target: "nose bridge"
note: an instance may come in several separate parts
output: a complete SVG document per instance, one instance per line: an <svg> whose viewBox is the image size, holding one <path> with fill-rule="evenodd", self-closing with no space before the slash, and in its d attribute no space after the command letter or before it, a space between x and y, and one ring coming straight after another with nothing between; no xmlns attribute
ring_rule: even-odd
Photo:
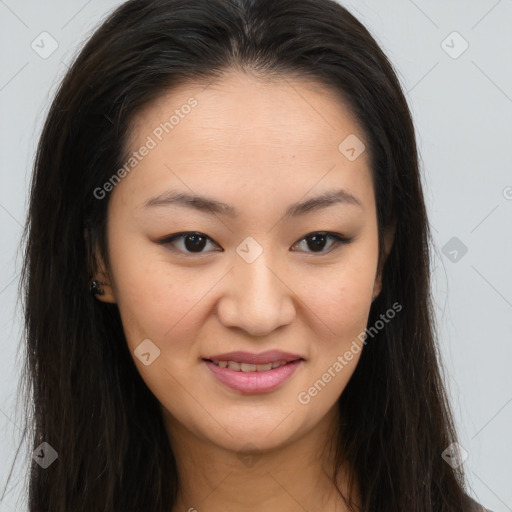
<svg viewBox="0 0 512 512"><path fill-rule="evenodd" d="M284 266L279 264L277 253L270 248L270 236L265 242L256 240L248 236L236 249L237 254L231 275L226 297L223 297L224 305L219 307L219 317L225 326L236 326L242 328L254 335L265 335L280 326L292 321L295 314L291 292L285 284L286 280L281 274Z"/></svg>
<svg viewBox="0 0 512 512"><path fill-rule="evenodd" d="M279 289L282 284L277 278L275 274L277 270L276 258L272 256L272 250L265 250L253 261L249 262L241 258L235 267L235 273L240 281L242 291L251 292L243 294L242 299L246 302L253 302L262 301L266 303L277 299L281 292Z"/></svg>

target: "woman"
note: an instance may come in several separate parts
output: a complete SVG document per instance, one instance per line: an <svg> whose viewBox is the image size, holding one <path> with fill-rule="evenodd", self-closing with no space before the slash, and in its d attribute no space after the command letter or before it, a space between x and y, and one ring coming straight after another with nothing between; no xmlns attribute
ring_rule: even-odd
<svg viewBox="0 0 512 512"><path fill-rule="evenodd" d="M46 120L38 150L31 192L24 273L27 343L27 383L33 391L34 462L30 477L29 500L31 511L216 511L220 510L455 511L483 510L468 498L449 405L439 370L430 299L429 232L421 186L414 129L409 109L391 64L370 34L347 10L331 0L130 0L117 9L91 37L64 78Z"/></svg>

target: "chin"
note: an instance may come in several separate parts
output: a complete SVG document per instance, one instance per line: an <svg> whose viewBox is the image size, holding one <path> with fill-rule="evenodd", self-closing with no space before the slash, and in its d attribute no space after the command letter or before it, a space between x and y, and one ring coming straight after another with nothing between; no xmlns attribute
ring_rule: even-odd
<svg viewBox="0 0 512 512"><path fill-rule="evenodd" d="M223 434L211 439L212 442L225 449L233 452L240 453L252 452L259 453L282 448L293 441L295 437L299 437L296 431L291 432L286 429L279 432L270 430L253 425L243 424L227 426L229 433L225 432Z"/></svg>

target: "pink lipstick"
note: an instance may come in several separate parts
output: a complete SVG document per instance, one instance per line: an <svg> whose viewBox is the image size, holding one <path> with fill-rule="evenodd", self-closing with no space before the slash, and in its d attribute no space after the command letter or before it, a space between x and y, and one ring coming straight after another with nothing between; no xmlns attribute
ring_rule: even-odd
<svg viewBox="0 0 512 512"><path fill-rule="evenodd" d="M233 352L216 355L203 358L208 368L219 381L230 388L241 392L250 394L268 392L276 389L292 376L304 360L301 355L274 350L257 354L246 352Z"/></svg>

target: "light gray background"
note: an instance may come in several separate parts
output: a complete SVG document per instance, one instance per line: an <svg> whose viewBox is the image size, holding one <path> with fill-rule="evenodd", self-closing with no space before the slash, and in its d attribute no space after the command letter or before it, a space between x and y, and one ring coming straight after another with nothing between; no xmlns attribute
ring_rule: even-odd
<svg viewBox="0 0 512 512"><path fill-rule="evenodd" d="M446 373L461 444L469 455L464 464L475 499L495 511L512 511L512 335L512 168L511 164L512 88L512 0L428 0L353 0L341 2L367 26L395 65L413 113L418 138L426 196L436 244L434 291ZM0 70L1 138L0 245L0 330L1 340L0 379L0 497L19 441L20 413L15 410L16 388L21 362L19 348L22 318L16 295L21 261L18 245L27 206L28 185L36 144L49 102L70 61L104 15L122 2L111 0L68 1L0 0L0 28L2 63ZM0 512L25 510L22 494L24 463L16 465L14 484L10 484L0 505ZM59 43L56 51L44 60L30 46L45 30ZM455 236L460 247L445 245ZM470 47L460 55L465 40ZM461 243L467 247L467 254L460 252Z"/></svg>

